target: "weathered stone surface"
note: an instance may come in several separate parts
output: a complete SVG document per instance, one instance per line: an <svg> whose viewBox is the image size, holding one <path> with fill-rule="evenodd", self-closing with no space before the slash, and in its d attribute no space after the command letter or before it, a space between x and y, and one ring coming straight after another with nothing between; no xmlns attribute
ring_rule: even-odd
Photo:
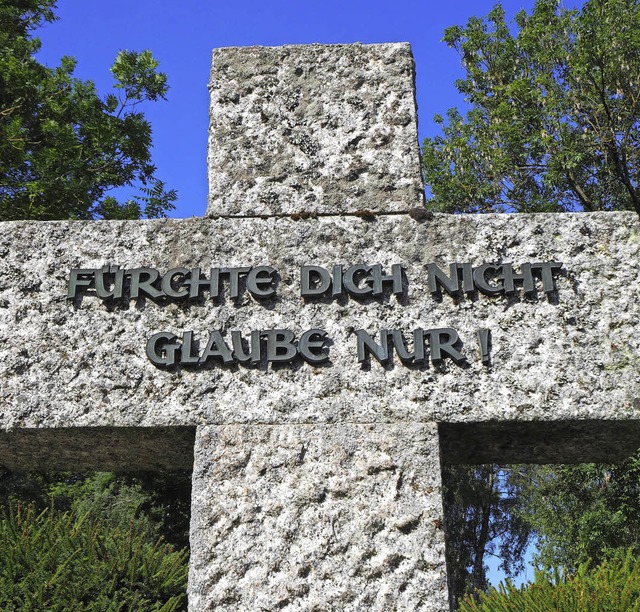
<svg viewBox="0 0 640 612"><path fill-rule="evenodd" d="M640 415L640 334L636 331L640 312L640 222L631 212L553 215L437 216L420 224L407 215L380 216L371 222L355 217L332 217L295 221L288 219L173 220L133 222L2 223L4 242L0 250L0 416L2 427L148 426L220 423L454 421L516 420L635 419ZM268 264L281 274L276 298L259 303L246 294L235 304L231 301L162 305L142 300L122 306L109 305L92 295L73 305L66 297L70 268L99 267L108 261L125 267L232 266ZM325 329L331 338L330 363L317 368L297 360L292 365L212 366L202 369L157 369L145 356L145 342L154 332L193 330L204 344L209 330L221 329L228 339L230 330L290 328L297 334L314 327ZM433 261L446 268L450 262L552 261L565 264L554 295L477 296L455 300L446 294L438 301L427 290L425 265ZM311 263L323 265L363 263L404 264L408 283L406 297L305 301L299 295L299 267ZM402 330L409 339L412 329L451 326L459 332L468 364L406 367L395 357L392 364L357 364L355 327L376 335L381 328ZM477 328L492 329L491 366L481 364L475 338Z"/></svg>
<svg viewBox="0 0 640 612"><path fill-rule="evenodd" d="M407 210L422 203L423 196L419 165L414 84L414 65L409 44L399 43L376 45L324 45L230 48L214 50L210 83L211 101L208 167L209 177L209 215L244 215L305 212L339 214L364 209L380 211Z"/></svg>
<svg viewBox="0 0 640 612"><path fill-rule="evenodd" d="M436 424L410 423L398 425L240 425L201 427L197 432L193 481L189 605L191 610L379 610L446 610L447 604L438 447Z"/></svg>

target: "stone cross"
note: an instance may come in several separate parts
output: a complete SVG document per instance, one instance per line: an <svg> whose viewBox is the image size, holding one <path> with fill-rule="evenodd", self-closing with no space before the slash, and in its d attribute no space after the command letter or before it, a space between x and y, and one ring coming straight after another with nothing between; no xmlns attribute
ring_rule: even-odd
<svg viewBox="0 0 640 612"><path fill-rule="evenodd" d="M632 213L521 215L428 215L423 208L411 51L407 44L222 48L214 52L210 86L209 207L205 218L131 221L3 222L0 258L0 463L12 469L165 469L193 467L189 604L190 610L444 610L448 609L440 463L615 460L639 447L640 418L640 224Z"/></svg>

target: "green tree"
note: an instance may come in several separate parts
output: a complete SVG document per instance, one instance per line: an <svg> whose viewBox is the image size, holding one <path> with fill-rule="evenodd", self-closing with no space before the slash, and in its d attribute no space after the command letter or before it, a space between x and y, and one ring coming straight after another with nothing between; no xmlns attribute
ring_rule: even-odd
<svg viewBox="0 0 640 612"><path fill-rule="evenodd" d="M540 565L547 568L562 566L574 571L581 563L588 561L598 564L622 550L630 550L635 556L640 557L640 452L622 462L610 465L598 464L539 466L528 468L528 477L520 486L517 513L519 518L527 523L537 536L537 550L534 560Z"/></svg>
<svg viewBox="0 0 640 612"><path fill-rule="evenodd" d="M564 572L573 572L586 563L597 565L627 552L640 559L640 450L631 457L616 464L485 466L444 466L443 477L447 542L447 555L451 600L453 609L464 596L488 590L485 561L490 554L502 559L501 567L510 577L521 570L524 553L530 541L535 538L536 551L533 556L534 563L546 571L562 567Z"/></svg>
<svg viewBox="0 0 640 612"><path fill-rule="evenodd" d="M458 609L462 612L493 612L502 611L523 612L552 610L558 612L636 612L640 610L640 562L631 551L622 552L596 566L587 562L580 565L574 573L559 569L536 572L535 581L518 588L508 581L482 594L477 598L467 597Z"/></svg>
<svg viewBox="0 0 640 612"><path fill-rule="evenodd" d="M80 515L73 511L61 512L51 508L38 513L32 505L25 506L17 504L0 514L0 548L3 552L0 567L0 608L4 610L49 610L53 611L82 610L153 610L164 612L186 609L187 551L175 551L172 546L159 540L151 541L134 525L122 528L87 515Z"/></svg>
<svg viewBox="0 0 640 612"><path fill-rule="evenodd" d="M118 474L109 472L43 472L19 473L0 469L0 511L7 511L11 503L32 504L37 513L51 507L60 512L71 511L80 516L85 516L125 530L133 523L141 534L152 540L161 537L179 549L188 547L190 510L191 474L189 470L170 472L143 472Z"/></svg>
<svg viewBox="0 0 640 612"><path fill-rule="evenodd" d="M191 472L117 474L104 472L88 473L17 473L0 469L0 549L5 551L0 558L0 609L79 609L158 609L184 609L186 585ZM52 584L48 591L32 585ZM5 584L17 580L15 587L7 588ZM102 602L91 608L87 601ZM170 601L174 602L166 608L161 606Z"/></svg>
<svg viewBox="0 0 640 612"><path fill-rule="evenodd" d="M0 5L0 220L35 219L131 219L164 216L172 207L177 195L154 176L156 169L151 162L151 127L138 107L142 102L164 99L168 88L165 74L157 71L158 64L149 51L140 52L120 51L110 69L115 79L115 91L103 97L99 96L92 82L73 77L76 60L64 56L59 67L49 69L34 58L41 42L32 34L42 23L54 21L55 0L5 0ZM139 187L139 194L125 202L119 202L107 192L122 186Z"/></svg>
<svg viewBox="0 0 640 612"><path fill-rule="evenodd" d="M589 211L622 209L640 211L640 4L635 0L588 0L580 10L564 10L558 0L538 0L531 14L519 12L511 29L499 4L484 18L471 18L465 27L450 27L445 32L444 41L459 53L467 75L455 84L470 106L465 118L458 109L449 109L446 121L439 115L435 119L442 127L443 135L425 139L423 149L423 172L430 192L429 207L442 212L520 212Z"/></svg>
<svg viewBox="0 0 640 612"><path fill-rule="evenodd" d="M455 610L463 595L489 588L487 558L493 556L501 559L501 567L509 576L523 570L523 557L532 536L533 531L524 514L518 511L522 502L522 471L517 467L502 467L494 464L470 466L445 464L442 471L445 514L446 554L448 581L451 608Z"/></svg>

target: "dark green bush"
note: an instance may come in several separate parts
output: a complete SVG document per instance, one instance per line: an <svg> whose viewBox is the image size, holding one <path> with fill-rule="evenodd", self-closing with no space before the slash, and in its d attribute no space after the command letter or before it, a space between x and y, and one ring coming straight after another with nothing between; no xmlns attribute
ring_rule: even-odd
<svg viewBox="0 0 640 612"><path fill-rule="evenodd" d="M88 515L112 526L119 526L126 531L134 521L138 531L143 531L148 539L156 540L161 536L178 549L188 547L191 481L191 471L122 473L100 472L42 472L20 473L3 470L0 465L0 511L7 508L11 500L25 504L35 504L37 513L51 506L60 511L71 511L80 516Z"/></svg>
<svg viewBox="0 0 640 612"><path fill-rule="evenodd" d="M582 563L574 573L563 572L562 570L540 571L536 573L535 581L517 588L508 581L479 595L477 601L470 596L466 597L457 609L463 612L640 612L640 560L633 555L631 551L621 551L594 568L587 563Z"/></svg>
<svg viewBox="0 0 640 612"><path fill-rule="evenodd" d="M186 609L186 594L188 550L177 550L160 540L153 541L133 524L129 529L106 523L87 514L80 515L73 511L62 512L51 508L38 513L34 506L13 503L6 509L0 519L0 610L42 610L66 612L74 610L106 611L139 610L169 612Z"/></svg>

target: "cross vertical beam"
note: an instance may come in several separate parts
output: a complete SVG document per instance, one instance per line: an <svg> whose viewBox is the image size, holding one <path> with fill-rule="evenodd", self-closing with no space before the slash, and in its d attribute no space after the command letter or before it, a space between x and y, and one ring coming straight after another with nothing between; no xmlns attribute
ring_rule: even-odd
<svg viewBox="0 0 640 612"><path fill-rule="evenodd" d="M434 423L370 424L330 424L201 426L196 437L193 483L189 601L191 610L325 609L342 610L447 610L447 600L440 470L437 429Z"/></svg>
<svg viewBox="0 0 640 612"><path fill-rule="evenodd" d="M436 424L411 422L252 424L200 427L196 438L192 509L190 609L311 609L369 610L408 609L446 610L447 604L439 450ZM416 119L413 58L407 44L222 49L214 51L211 78L211 115L209 149L209 216L333 216L406 212L422 203Z"/></svg>

